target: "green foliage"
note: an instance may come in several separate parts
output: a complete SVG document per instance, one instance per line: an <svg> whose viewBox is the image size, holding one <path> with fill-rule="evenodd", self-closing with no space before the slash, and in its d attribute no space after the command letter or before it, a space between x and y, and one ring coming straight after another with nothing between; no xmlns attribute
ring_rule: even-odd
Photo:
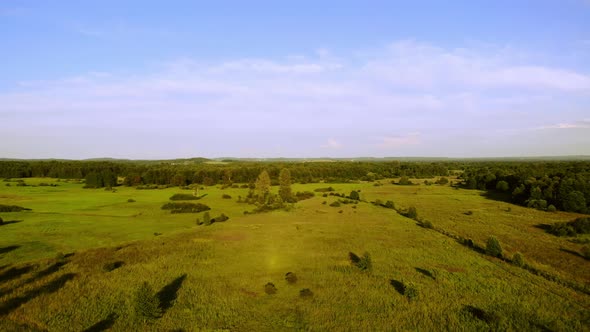
<svg viewBox="0 0 590 332"><path fill-rule="evenodd" d="M508 182L501 180L500 182L499 180L496 186L496 190L500 191L505 192L509 191L510 188Z"/></svg>
<svg viewBox="0 0 590 332"><path fill-rule="evenodd" d="M301 289L299 293L300 297L305 298L313 297L314 294L313 293L309 288L303 288L305 289Z"/></svg>
<svg viewBox="0 0 590 332"><path fill-rule="evenodd" d="M517 266L521 267L525 266L525 263L524 256L522 253L518 252L516 253L515 253L512 259L512 263Z"/></svg>
<svg viewBox="0 0 590 332"><path fill-rule="evenodd" d="M298 201L299 201L311 198L315 196L316 195L312 192L308 191L303 191L305 192L299 192L295 193L295 200Z"/></svg>
<svg viewBox="0 0 590 332"><path fill-rule="evenodd" d="M178 193L173 195L168 199L173 200L198 200L202 197L198 197L194 195L190 194L189 194Z"/></svg>
<svg viewBox="0 0 590 332"><path fill-rule="evenodd" d="M210 214L207 210L203 215L202 225L203 224L207 226L211 224L211 219Z"/></svg>
<svg viewBox="0 0 590 332"><path fill-rule="evenodd" d="M419 220L419 225L422 227L429 229L434 229L434 226L431 221L425 220L421 220L420 222Z"/></svg>
<svg viewBox="0 0 590 332"><path fill-rule="evenodd" d="M439 178L436 182L436 183L440 185L445 185L449 183L449 182L448 178L444 177Z"/></svg>
<svg viewBox="0 0 590 332"><path fill-rule="evenodd" d="M159 318L162 313L160 306L159 298L155 295L154 291L148 283L144 281L137 289L134 295L134 308L136 313L140 318L147 319L152 319Z"/></svg>
<svg viewBox="0 0 590 332"><path fill-rule="evenodd" d="M398 182L397 184L400 185L413 185L413 184L409 179L407 176L402 176Z"/></svg>
<svg viewBox="0 0 590 332"><path fill-rule="evenodd" d="M353 200L359 200L360 198L360 197L359 193L355 190L354 190L352 191L351 192L349 198Z"/></svg>
<svg viewBox="0 0 590 332"><path fill-rule="evenodd" d="M171 210L171 213L197 213L205 211L210 210L210 207L204 204L200 203L192 203L182 202L178 203L168 203L164 204L161 208L163 210Z"/></svg>
<svg viewBox="0 0 590 332"><path fill-rule="evenodd" d="M329 205L329 206L334 207L340 207L341 205L342 204L338 201L335 201L330 204Z"/></svg>
<svg viewBox="0 0 590 332"><path fill-rule="evenodd" d="M418 215L416 207L412 206L411 207L410 206L405 214L406 217L416 220L418 217Z"/></svg>
<svg viewBox="0 0 590 332"><path fill-rule="evenodd" d="M573 191L568 193L567 194L563 202L563 207L565 211L585 213L587 209L586 208L586 200L583 193L579 191Z"/></svg>
<svg viewBox="0 0 590 332"><path fill-rule="evenodd" d="M317 192L332 192L336 190L334 188L330 186L331 187L323 188L318 188L313 191Z"/></svg>
<svg viewBox="0 0 590 332"><path fill-rule="evenodd" d="M270 193L271 181L268 172L264 169L259 175L255 183L255 186L256 196L259 203L264 204L266 201Z"/></svg>
<svg viewBox="0 0 590 332"><path fill-rule="evenodd" d="M231 195L227 194L222 194L222 199L231 199L232 197Z"/></svg>
<svg viewBox="0 0 590 332"><path fill-rule="evenodd" d="M279 179L279 195L284 202L291 202L293 198L292 199L291 178L291 174L289 170L290 169L284 168L280 170Z"/></svg>
<svg viewBox="0 0 590 332"><path fill-rule="evenodd" d="M490 236L487 241L486 244L486 254L487 254L494 257L502 257L502 248L499 241L498 240L495 236Z"/></svg>
<svg viewBox="0 0 590 332"><path fill-rule="evenodd" d="M557 211L556 207L552 204L547 207L547 212L555 212Z"/></svg>
<svg viewBox="0 0 590 332"><path fill-rule="evenodd" d="M415 284L408 282L409 283L404 283L404 295L407 296L408 300L413 301L417 300L419 296L419 291Z"/></svg>
<svg viewBox="0 0 590 332"><path fill-rule="evenodd" d="M370 254L367 252L364 253L362 257L357 256L354 252L349 252L349 258L352 264L361 270L369 272L372 271L372 260Z"/></svg>
<svg viewBox="0 0 590 332"><path fill-rule="evenodd" d="M561 222L551 225L547 231L552 234L559 236L575 236L579 234L590 234L590 217L581 217L569 222Z"/></svg>
<svg viewBox="0 0 590 332"><path fill-rule="evenodd" d="M384 207L387 208L391 209L395 209L395 205L393 201L389 200L385 203Z"/></svg>
<svg viewBox="0 0 590 332"><path fill-rule="evenodd" d="M133 203L137 201L136 200L132 198L130 198L126 201L129 203Z"/></svg>

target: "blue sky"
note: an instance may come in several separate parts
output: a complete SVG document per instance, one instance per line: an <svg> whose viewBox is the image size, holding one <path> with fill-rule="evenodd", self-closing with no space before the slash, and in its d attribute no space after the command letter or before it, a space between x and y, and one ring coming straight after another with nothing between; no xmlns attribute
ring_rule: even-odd
<svg viewBox="0 0 590 332"><path fill-rule="evenodd" d="M435 156L468 157L590 154L590 0L530 1L476 1L168 1L164 2L126 1L1 1L0 9L0 157L31 158L169 158L198 156L273 157Z"/></svg>

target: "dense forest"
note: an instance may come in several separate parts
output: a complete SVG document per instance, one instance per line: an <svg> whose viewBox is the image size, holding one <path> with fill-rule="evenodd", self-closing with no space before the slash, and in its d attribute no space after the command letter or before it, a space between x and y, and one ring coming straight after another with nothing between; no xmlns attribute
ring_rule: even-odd
<svg viewBox="0 0 590 332"><path fill-rule="evenodd" d="M466 188L483 190L517 204L548 211L559 210L585 213L589 211L590 195L590 162L582 161L462 161L408 162L392 161L372 162L368 161L358 162L335 161L329 162L248 162L238 161L227 163L176 163L172 162L150 163L99 161L1 161L0 166L0 177L7 178L49 177L67 179L85 179L87 188L111 187L120 184L129 186L150 185L162 185L185 186L192 184L210 185L240 183L253 183L262 170L267 170L274 185L278 184L279 172L284 168L289 169L292 181L302 183L322 182L333 183L355 181L374 181L389 178L405 177L414 178L430 178L440 176L458 176L461 181L452 184Z"/></svg>

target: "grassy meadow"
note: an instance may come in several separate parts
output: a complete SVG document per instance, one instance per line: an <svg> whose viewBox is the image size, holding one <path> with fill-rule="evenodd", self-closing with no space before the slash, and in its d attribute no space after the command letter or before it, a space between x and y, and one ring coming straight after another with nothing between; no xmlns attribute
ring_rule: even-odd
<svg viewBox="0 0 590 332"><path fill-rule="evenodd" d="M211 207L210 216L228 215L229 221L199 227L195 220L204 213L173 214L160 208L175 193L193 193L179 188L140 190L130 187L115 187L115 191L100 189L82 189L83 184L49 179L25 179L27 184L54 183L59 186L0 186L0 203L33 209L29 211L0 213L5 224L0 227L0 330L13 331L136 331L301 331L374 331L427 330L478 331L498 330L583 331L590 329L590 295L466 247L439 230L466 237L483 246L490 235L497 236L508 258L520 251L529 265L586 287L590 282L590 263L579 255L582 245L546 233L539 225L571 220L580 215L560 212L547 213L486 198L482 192L435 185L398 186L388 183L294 184L293 192L332 186L340 194L359 189L362 202L331 207L339 197L316 195L285 210L244 215L255 206L237 202L238 196L245 197L249 189L206 187L198 193L207 195L198 201ZM139 317L134 310L134 295L143 282L149 283L160 302L161 316L152 320ZM432 222L435 229L424 228L393 210L370 204L376 199L393 201L399 210L415 206L420 217ZM370 253L372 269L362 270L350 263L349 251L361 256ZM266 294L265 284L274 283L276 294ZM295 283L284 280L288 271L297 275ZM105 269L109 263L115 268Z"/></svg>

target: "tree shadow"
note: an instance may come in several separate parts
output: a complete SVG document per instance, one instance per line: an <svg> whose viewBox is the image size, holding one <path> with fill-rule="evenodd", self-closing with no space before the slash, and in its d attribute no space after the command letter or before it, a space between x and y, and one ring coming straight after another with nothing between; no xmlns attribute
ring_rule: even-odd
<svg viewBox="0 0 590 332"><path fill-rule="evenodd" d="M28 291L23 295L11 299L3 303L0 307L0 316L6 315L8 314L22 305L39 296L43 294L50 294L55 292L62 288L66 283L68 281L73 279L77 275L73 273L69 273L61 276L57 278L45 285L32 290Z"/></svg>
<svg viewBox="0 0 590 332"><path fill-rule="evenodd" d="M0 248L0 254L4 254L12 251L17 249L21 247L20 245L13 245L9 246Z"/></svg>
<svg viewBox="0 0 590 332"><path fill-rule="evenodd" d="M492 190L486 190L485 192L480 195L484 197L491 200L500 201L512 204L514 203L511 201L512 195L509 193L505 193Z"/></svg>
<svg viewBox="0 0 590 332"><path fill-rule="evenodd" d="M5 226L11 224L19 223L23 221L24 220L12 220L8 221L3 221L3 223L0 223L0 226Z"/></svg>
<svg viewBox="0 0 590 332"><path fill-rule="evenodd" d="M431 271L424 269L416 267L415 270L420 273L434 280L437 278L432 274L432 272Z"/></svg>
<svg viewBox="0 0 590 332"><path fill-rule="evenodd" d="M33 270L36 267L33 265L26 265L28 266L18 267L13 267L5 271L1 274L0 275L0 283L8 281L19 277Z"/></svg>
<svg viewBox="0 0 590 332"><path fill-rule="evenodd" d="M360 258L359 256L352 252L349 252L349 258L352 263L356 265L357 264L359 263L361 259Z"/></svg>
<svg viewBox="0 0 590 332"><path fill-rule="evenodd" d="M188 274L183 274L162 288L156 295L160 302L160 307L164 313L168 309L172 307L175 299L176 301L178 290L181 288L182 284L186 278Z"/></svg>
<svg viewBox="0 0 590 332"><path fill-rule="evenodd" d="M551 225L549 224L538 224L533 226L536 228L538 228L544 230L544 231L549 233L550 229L551 229Z"/></svg>
<svg viewBox="0 0 590 332"><path fill-rule="evenodd" d="M82 331L85 332L99 332L104 331L111 328L114 324L116 320L118 317L118 315L114 313L110 313L106 318L96 323L90 327Z"/></svg>
<svg viewBox="0 0 590 332"><path fill-rule="evenodd" d="M405 291L405 287L403 283L400 281L393 279L390 280L390 285L394 287L394 288L400 295L404 295Z"/></svg>
<svg viewBox="0 0 590 332"><path fill-rule="evenodd" d="M488 324L494 324L499 322L500 318L497 314L483 310L474 306L468 305L464 307L464 310L472 316Z"/></svg>
<svg viewBox="0 0 590 332"><path fill-rule="evenodd" d="M25 285L36 281L40 279L50 275L58 271L64 265L68 263L67 261L63 261L55 263L43 270L38 272L34 275L18 285L15 288L6 290L0 291L0 298L11 293L16 289Z"/></svg>
<svg viewBox="0 0 590 332"><path fill-rule="evenodd" d="M558 249L563 252L565 252L584 259L586 260L590 260L578 252L569 249L563 248Z"/></svg>

